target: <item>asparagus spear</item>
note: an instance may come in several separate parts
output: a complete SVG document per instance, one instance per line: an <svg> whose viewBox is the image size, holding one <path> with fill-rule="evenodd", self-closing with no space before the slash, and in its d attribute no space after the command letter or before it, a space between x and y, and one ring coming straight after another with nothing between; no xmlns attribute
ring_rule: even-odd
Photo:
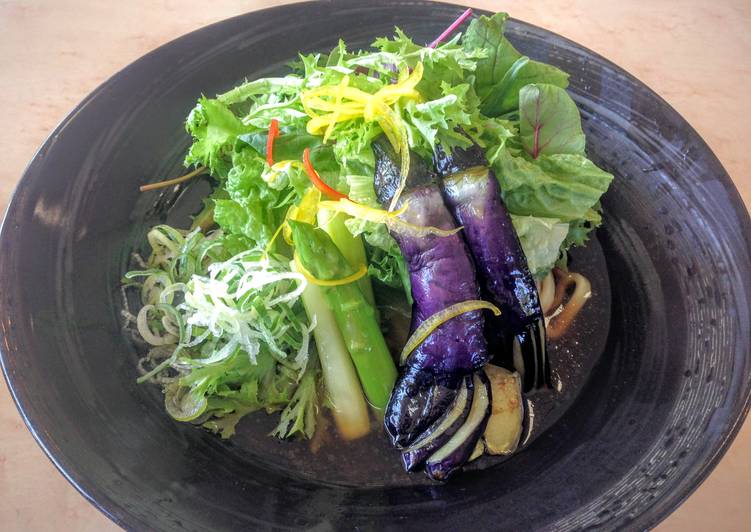
<svg viewBox="0 0 751 532"><path fill-rule="evenodd" d="M397 375L397 371L378 324L373 306L368 303L356 283L322 288L356 368L363 389L367 398L374 407L382 409L386 406ZM353 274L355 270L347 261L326 232L305 223L289 220L296 252L303 267L315 277L322 280L334 280L343 278Z"/></svg>
<svg viewBox="0 0 751 532"><path fill-rule="evenodd" d="M360 236L355 237L349 231L344 223L347 217L344 213L339 213L324 209L318 211L317 218L318 226L324 230L331 238L334 243L339 249L347 261L352 267L356 268L360 265L366 263L365 247ZM375 300L371 283L370 277L366 275L357 281L358 284L363 294L370 305L375 306Z"/></svg>
<svg viewBox="0 0 751 532"><path fill-rule="evenodd" d="M367 405L350 356L336 322L334 315L328 306L321 288L309 282L302 294L302 302L311 321L315 316L316 326L313 331L324 380L331 404L337 428L341 436L347 440L353 440L368 434L370 427ZM293 260L291 267L295 268Z"/></svg>

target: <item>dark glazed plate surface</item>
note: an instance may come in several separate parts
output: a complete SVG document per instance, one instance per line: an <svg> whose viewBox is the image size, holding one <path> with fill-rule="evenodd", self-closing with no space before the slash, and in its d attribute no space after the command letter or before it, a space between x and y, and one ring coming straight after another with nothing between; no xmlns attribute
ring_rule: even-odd
<svg viewBox="0 0 751 532"><path fill-rule="evenodd" d="M340 36L356 48L399 25L419 41L430 41L461 11L460 7L419 2L354 1L295 5L252 13L196 31L150 53L95 90L52 134L28 167L6 215L0 242L0 326L3 368L11 390L31 431L56 465L81 492L120 525L133 529L228 530L280 527L391 529L405 525L438 529L519 529L645 528L664 518L703 480L722 455L745 417L749 405L751 268L749 218L724 169L693 129L668 105L637 80L592 52L546 31L517 21L510 23L509 36L522 52L571 72L571 91L583 114L590 156L618 177L604 200L605 222L596 237L605 254L611 304L606 346L584 389L564 417L524 453L491 469L464 474L449 484L414 488L343 487L309 480L257 460L240 447L169 420L158 406L158 392L134 384L135 349L121 329L119 283L131 250L142 245L147 226L157 219L149 197L139 195L136 184L145 176L175 175L188 142L181 123L198 95L224 91L243 79L278 72L299 51L328 50ZM178 197L174 222L182 222L190 197ZM199 187L191 187L186 194L199 195Z"/></svg>

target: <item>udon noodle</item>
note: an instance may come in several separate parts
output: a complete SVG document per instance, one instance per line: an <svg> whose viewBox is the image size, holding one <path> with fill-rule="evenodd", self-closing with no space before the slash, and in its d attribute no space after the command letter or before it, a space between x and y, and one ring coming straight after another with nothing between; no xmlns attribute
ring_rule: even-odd
<svg viewBox="0 0 751 532"><path fill-rule="evenodd" d="M555 268L538 285L541 305L546 321L547 338L554 340L559 338L565 334L588 299L592 296L590 283L588 279L579 273L565 271L559 268Z"/></svg>

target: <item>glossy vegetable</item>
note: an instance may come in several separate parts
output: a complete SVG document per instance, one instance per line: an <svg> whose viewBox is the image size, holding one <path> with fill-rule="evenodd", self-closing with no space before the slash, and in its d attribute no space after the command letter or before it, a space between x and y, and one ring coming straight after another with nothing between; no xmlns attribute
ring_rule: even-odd
<svg viewBox="0 0 751 532"><path fill-rule="evenodd" d="M429 477L435 480L446 480L469 460L485 430L491 411L492 392L489 380L482 370L474 374L474 393L470 411L465 422L453 436L426 461L426 471Z"/></svg>
<svg viewBox="0 0 751 532"><path fill-rule="evenodd" d="M413 328L417 327L430 316L452 305L466 301L480 299L480 291L471 257L463 240L459 234L444 236L429 235L419 238L397 232L392 232L408 265L414 302L413 309ZM420 369L427 369L436 374L466 373L483 365L489 358L483 331L484 317L479 310L461 314L435 330L410 356L408 365ZM456 228L453 217L445 205L435 175L420 157L413 154L409 173L401 202L408 202L409 206L399 218L415 225L426 225L448 230ZM399 168L396 156L390 146L378 138L373 144L376 161L375 188L379 200L384 206L389 203L399 184Z"/></svg>
<svg viewBox="0 0 751 532"><path fill-rule="evenodd" d="M388 403L384 418L384 426L394 446L401 449L413 444L425 431L449 409L455 398L463 377L461 373L437 375L428 371L408 365L401 370Z"/></svg>
<svg viewBox="0 0 751 532"><path fill-rule="evenodd" d="M396 447L408 446L441 415L453 400L462 377L485 363L489 357L483 332L484 318L480 311L472 311L457 316L436 329L417 347L409 358L397 383L388 406L385 419L386 429ZM412 329L416 328L430 316L454 304L479 298L479 290L472 263L462 238L457 233L446 236L428 235L420 237L393 232L409 269L413 300ZM419 157L413 154L401 202L408 202L409 206L399 217L407 222L419 225L428 225L447 230L455 228L453 219L443 203L435 175ZM379 138L373 144L376 162L375 191L382 205L388 205L401 184L398 159L390 145Z"/></svg>
<svg viewBox="0 0 751 532"><path fill-rule="evenodd" d="M411 471L420 466L434 451L443 446L464 423L469 413L472 403L474 388L472 376L467 376L462 383L452 405L446 410L445 414L430 427L408 448L403 451L402 460L406 470Z"/></svg>
<svg viewBox="0 0 751 532"><path fill-rule="evenodd" d="M521 391L521 382L518 374L488 363L484 368L492 388L492 408L491 415L484 433L485 449L488 454L512 454L516 449L522 432L524 408Z"/></svg>
<svg viewBox="0 0 751 532"><path fill-rule="evenodd" d="M449 154L438 148L435 158L435 165L442 178L442 188L447 205L458 223L464 227L464 235L472 254L487 298L501 309L501 316L488 319L487 336L496 353L506 354L505 364L512 362L523 378L525 390L547 386L549 374L544 321L535 282L528 268L525 256L509 215L502 200L498 183L479 146L475 145L465 150L456 148Z"/></svg>
<svg viewBox="0 0 751 532"><path fill-rule="evenodd" d="M273 152L273 148L275 139L279 136L279 123L277 119L271 119L267 137L266 150L266 159L267 163L270 167L274 165Z"/></svg>
<svg viewBox="0 0 751 532"><path fill-rule="evenodd" d="M400 364L404 364L414 349L415 349L424 342L426 338L445 323L458 316L464 313L475 311L481 309L491 310L496 316L500 316L500 310L492 304L482 300L472 300L458 303L437 312L426 319L413 331L403 348L400 357Z"/></svg>
<svg viewBox="0 0 751 532"><path fill-rule="evenodd" d="M317 286L326 287L333 287L346 285L357 282L367 275L367 268L364 264L355 272L345 277L336 279L321 279L316 277L306 269L299 259L299 255L295 252L294 257L295 268L303 275L308 282Z"/></svg>
<svg viewBox="0 0 751 532"><path fill-rule="evenodd" d="M367 301L355 283L331 287L321 287L334 314L343 338L352 358L364 391L369 401L377 408L385 408L396 378L396 369L375 316L375 310ZM291 229L296 251L303 266L318 279L340 279L353 274L354 270L347 262L325 231L304 223L291 220L287 222Z"/></svg>

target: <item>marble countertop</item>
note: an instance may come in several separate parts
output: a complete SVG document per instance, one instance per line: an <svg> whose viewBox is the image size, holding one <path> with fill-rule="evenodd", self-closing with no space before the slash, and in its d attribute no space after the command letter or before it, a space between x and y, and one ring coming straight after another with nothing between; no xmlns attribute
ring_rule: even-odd
<svg viewBox="0 0 751 532"><path fill-rule="evenodd" d="M728 170L747 206L751 205L751 180L748 141L751 137L751 3L747 0L628 0L537 0L533 2L502 2L490 0L463 0L474 7L509 10L513 16L557 32L609 58L646 83L672 105L698 130ZM50 131L87 94L119 69L161 44L204 25L245 12L282 3L266 0L131 0L127 2L103 2L96 0L0 0L0 92L3 96L4 125L0 130L3 162L0 166L0 208L4 208L23 169ZM30 436L2 382L0 391L0 527L4 530L48 530L103 531L118 528L94 508L59 474ZM681 507L657 528L662 532L710 530L738 531L751 529L751 423L747 422L725 457L711 475Z"/></svg>

